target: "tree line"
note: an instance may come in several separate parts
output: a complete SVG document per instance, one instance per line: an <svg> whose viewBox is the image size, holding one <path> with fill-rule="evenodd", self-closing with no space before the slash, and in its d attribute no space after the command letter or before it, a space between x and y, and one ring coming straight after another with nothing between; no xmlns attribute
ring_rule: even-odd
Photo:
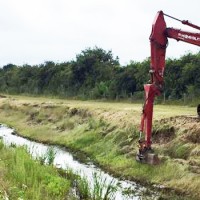
<svg viewBox="0 0 200 200"><path fill-rule="evenodd" d="M87 48L79 53L74 60L68 62L56 63L49 61L39 65L28 65L18 66L14 64L8 64L0 68L0 92L11 94L53 95L71 98L97 99L104 98L108 99L125 98L131 97L136 98L142 98L143 94L143 85L148 82L149 78L150 59L148 58L141 62L130 61L130 63L125 66L120 66L118 57L114 58L112 51L106 51L98 47L93 48ZM193 97L194 96L200 96L200 52L195 54L189 53L177 59L166 59L165 78L165 96L169 99L180 99L185 95Z"/></svg>

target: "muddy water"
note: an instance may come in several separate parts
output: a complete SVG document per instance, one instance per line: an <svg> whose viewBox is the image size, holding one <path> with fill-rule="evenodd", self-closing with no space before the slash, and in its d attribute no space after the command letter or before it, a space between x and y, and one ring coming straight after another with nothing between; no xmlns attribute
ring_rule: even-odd
<svg viewBox="0 0 200 200"><path fill-rule="evenodd" d="M78 161L74 159L73 155L60 147L56 146L51 146L54 150L55 154L54 165L57 167L65 169L69 169L78 174L82 177L86 178L89 182L92 189L94 181L94 173L98 177L100 177L100 181L105 181L105 185L111 184L111 180L113 186L116 186L117 190L114 195L116 200L129 200L144 199L141 197L145 196L145 198L156 199L159 195L157 193L139 185L134 182L128 181L122 181L117 179L106 173L91 163L87 163L85 164ZM5 144L7 145L26 146L30 154L35 158L39 156L44 156L47 152L50 146L35 142L29 140L13 134L14 130L5 126L0 126L0 136Z"/></svg>

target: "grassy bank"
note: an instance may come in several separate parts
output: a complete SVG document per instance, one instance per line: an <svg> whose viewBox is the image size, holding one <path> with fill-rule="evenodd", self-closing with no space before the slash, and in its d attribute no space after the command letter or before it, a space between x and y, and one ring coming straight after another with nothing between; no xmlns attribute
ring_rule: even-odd
<svg viewBox="0 0 200 200"><path fill-rule="evenodd" d="M194 121L192 117L190 122L183 117L174 118L174 116L186 114L189 115L195 114L195 108L173 106L169 107L161 106L156 106L155 111L155 118L156 120L154 128L153 137L155 142L154 147L159 154L163 157L161 164L156 166L144 165L136 162L134 158L137 150L138 130L138 126L140 119L140 115L141 105L129 104L71 101L44 99L13 97L1 99L0 106L0 122L7 124L15 128L21 135L46 143L54 143L66 146L74 151L80 151L86 154L95 162L108 171L122 178L126 178L139 181L144 183L159 184L169 188L173 188L177 191L181 192L185 197L181 196L181 199L197 199L200 195L200 176L199 171L200 161L198 157L200 150L198 131L199 121ZM196 129L192 128L195 124Z"/></svg>
<svg viewBox="0 0 200 200"><path fill-rule="evenodd" d="M94 186L91 190L91 183L85 178L73 173L70 169L66 170L61 169L57 169L52 165L54 158L52 153L53 149L49 148L49 150L44 156L33 159L28 153L26 147L16 147L14 144L8 147L4 145L2 141L0 141L0 199L9 200L7 199L18 200L39 200L43 199L48 200L75 200L79 199L88 200L104 200L113 199L116 188L111 185L112 182L107 185L104 184L104 180L99 177L95 174L93 174L94 183L93 184Z"/></svg>
<svg viewBox="0 0 200 200"><path fill-rule="evenodd" d="M26 153L25 149L12 147L8 148L4 146L2 142L0 142L0 177L0 199L32 199L36 200L45 199L74 199L73 195L70 195L71 185L71 180L69 180L60 176L56 169L51 166L42 165L38 162L32 160L30 156Z"/></svg>

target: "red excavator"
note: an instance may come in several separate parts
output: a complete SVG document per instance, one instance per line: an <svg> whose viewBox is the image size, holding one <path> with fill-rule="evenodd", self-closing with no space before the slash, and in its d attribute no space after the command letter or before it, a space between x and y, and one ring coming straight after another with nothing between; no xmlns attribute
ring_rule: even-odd
<svg viewBox="0 0 200 200"><path fill-rule="evenodd" d="M165 16L169 17L193 28L200 30L199 26L193 24L186 20L180 20L166 14L161 11L159 11L156 16L152 26L152 31L150 37L151 55L150 72L149 70L150 75L150 79L149 83L144 85L145 95L145 100L142 115L140 129L140 137L138 142L139 144L139 151L136 157L138 161L151 164L155 164L159 162L158 155L154 154L151 146L152 140L151 142L152 134L152 128L153 106L155 97L161 95L163 88L164 81L165 59L166 50L168 42L168 38L170 38L199 46L200 46L200 33L194 33L173 28L167 28L164 17ZM197 108L198 115L200 113L200 104Z"/></svg>

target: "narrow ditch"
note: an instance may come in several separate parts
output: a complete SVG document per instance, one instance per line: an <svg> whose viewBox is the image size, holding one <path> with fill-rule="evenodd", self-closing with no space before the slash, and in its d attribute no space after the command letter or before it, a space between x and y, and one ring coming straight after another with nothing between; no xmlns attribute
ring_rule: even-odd
<svg viewBox="0 0 200 200"><path fill-rule="evenodd" d="M103 184L108 185L112 183L113 186L117 188L115 194L113 195L115 200L132 200L143 199L144 196L146 200L147 199L159 199L160 196L157 190L154 190L140 185L134 182L126 180L120 180L111 176L107 173L103 171L90 162L86 163L82 163L76 160L73 155L62 148L55 145L53 146L40 143L29 140L14 134L14 129L9 128L3 125L0 125L0 137L3 141L5 145L9 146L11 145L22 146L26 146L27 150L31 154L33 158L41 157L45 155L50 147L54 149L55 155L54 164L57 168L68 169L72 170L75 173L80 175L81 177L86 178L92 189L94 182L94 174L99 177L103 180Z"/></svg>

